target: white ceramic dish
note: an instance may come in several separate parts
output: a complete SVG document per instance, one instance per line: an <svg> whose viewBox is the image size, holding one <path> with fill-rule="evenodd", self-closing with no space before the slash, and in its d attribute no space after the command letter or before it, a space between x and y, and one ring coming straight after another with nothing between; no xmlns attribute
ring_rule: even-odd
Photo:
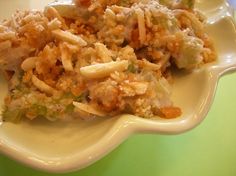
<svg viewBox="0 0 236 176"><path fill-rule="evenodd" d="M197 6L208 18L208 24L207 29L215 44L219 58L217 62L207 65L200 69L190 74L178 74L175 79L173 95L174 103L183 108L183 115L179 118L172 120L164 120L158 119L152 120L144 119L129 115L124 115L108 119L99 119L89 122L81 121L65 124L59 122L53 123L39 121L35 122L24 122L20 124L4 123L0 126L0 151L5 154L21 162L34 168L52 172L66 172L80 169L89 165L101 158L123 142L126 138L135 133L142 133L175 134L184 132L193 128L201 122L207 114L212 103L219 78L225 73L236 69L236 26L232 17L232 12L226 3L222 0L207 1L203 0L197 0ZM9 1L0 1L0 14L2 18L10 15L17 8L38 8L50 1L47 0L43 1L37 0L19 1L13 0ZM2 105L4 96L7 91L7 86L1 76L0 81L0 102Z"/></svg>

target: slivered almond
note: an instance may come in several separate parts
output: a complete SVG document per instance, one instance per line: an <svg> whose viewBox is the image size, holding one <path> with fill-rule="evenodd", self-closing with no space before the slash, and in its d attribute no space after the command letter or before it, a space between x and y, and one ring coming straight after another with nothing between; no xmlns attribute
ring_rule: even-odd
<svg viewBox="0 0 236 176"><path fill-rule="evenodd" d="M138 60L138 65L143 68L146 68L152 70L158 70L162 67L161 66L160 64L155 64L150 62L145 59L141 59L143 60Z"/></svg>
<svg viewBox="0 0 236 176"><path fill-rule="evenodd" d="M21 66L22 70L27 71L32 69L35 68L37 59L39 58L37 57L30 57L26 59L22 62Z"/></svg>
<svg viewBox="0 0 236 176"><path fill-rule="evenodd" d="M62 23L56 18L54 19L48 23L48 28L51 30L55 30L61 27Z"/></svg>
<svg viewBox="0 0 236 176"><path fill-rule="evenodd" d="M73 102L73 105L80 110L81 110L88 113L98 116L102 117L107 115L103 112L97 109L90 105L82 103L77 102Z"/></svg>
<svg viewBox="0 0 236 176"><path fill-rule="evenodd" d="M12 40L16 38L16 33L11 31L10 32L6 32L0 33L0 40Z"/></svg>
<svg viewBox="0 0 236 176"><path fill-rule="evenodd" d="M72 60L71 61L72 57L72 54L69 50L66 44L65 43L61 43L59 46L61 52L61 56L62 64L65 70L68 71L73 71L73 67Z"/></svg>
<svg viewBox="0 0 236 176"><path fill-rule="evenodd" d="M34 75L32 75L32 82L36 88L37 88L41 91L48 94L52 95L58 92L58 91L53 88L52 87L48 85L44 82L39 79Z"/></svg>
<svg viewBox="0 0 236 176"><path fill-rule="evenodd" d="M144 13L142 9L138 8L136 10L135 8L135 12L137 17L138 22L139 38L141 44L144 44L146 40L146 31L145 24Z"/></svg>
<svg viewBox="0 0 236 176"><path fill-rule="evenodd" d="M87 42L80 37L80 36L72 34L71 32L65 31L58 29L57 30L53 30L52 32L53 36L60 40L65 41L70 43L79 45L80 46L86 46L87 44Z"/></svg>
<svg viewBox="0 0 236 176"><path fill-rule="evenodd" d="M80 68L80 72L83 77L90 79L94 79L103 78L109 76L112 72L119 71L123 71L127 69L128 65L128 61L126 60L121 60L123 61L118 61L105 63L101 63L87 66L83 67Z"/></svg>
<svg viewBox="0 0 236 176"><path fill-rule="evenodd" d="M44 12L46 16L50 19L55 19L55 18L59 20L61 22L63 29L68 29L68 28L65 22L64 18L62 18L62 17L55 8L51 6L48 6L46 7Z"/></svg>
<svg viewBox="0 0 236 176"><path fill-rule="evenodd" d="M104 62L110 62L112 61L111 54L111 53L104 44L97 42L96 44L95 42L95 47L97 54L102 60Z"/></svg>

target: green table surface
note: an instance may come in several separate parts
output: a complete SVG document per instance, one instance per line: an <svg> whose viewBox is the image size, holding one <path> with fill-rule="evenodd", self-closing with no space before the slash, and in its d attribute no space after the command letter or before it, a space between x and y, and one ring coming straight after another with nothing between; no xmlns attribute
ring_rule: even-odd
<svg viewBox="0 0 236 176"><path fill-rule="evenodd" d="M160 135L152 135L148 134L142 135L134 135L127 140L107 156L94 164L86 168L76 172L65 174L59 174L63 176L127 176L183 176L236 176L236 73L220 78L217 91L213 105L205 120L196 128L183 134L170 136ZM22 165L12 160L5 156L0 155L0 176L49 176L60 175L58 174L51 174L35 170Z"/></svg>

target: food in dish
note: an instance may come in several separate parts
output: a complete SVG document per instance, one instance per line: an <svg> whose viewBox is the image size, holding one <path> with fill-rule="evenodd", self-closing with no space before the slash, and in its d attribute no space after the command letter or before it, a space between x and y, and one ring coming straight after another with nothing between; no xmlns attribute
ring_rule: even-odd
<svg viewBox="0 0 236 176"><path fill-rule="evenodd" d="M60 119L65 120L80 117L86 119L96 116L105 117L112 116L123 113L128 113L147 118L158 116L164 118L174 118L181 115L181 108L175 106L171 100L172 68L192 70L206 63L212 62L217 58L212 42L204 30L205 18L200 12L194 9L194 0L188 0L171 1L165 0L136 0L130 1L116 0L108 2L104 1L80 0L75 2L79 10L78 15L74 16L59 13L53 6L46 7L43 12L39 11L17 11L10 20L6 20L1 23L0 30L0 67L9 83L9 92L5 100L5 105L2 116L5 121L18 121L23 118L33 119L43 117L52 121Z"/></svg>

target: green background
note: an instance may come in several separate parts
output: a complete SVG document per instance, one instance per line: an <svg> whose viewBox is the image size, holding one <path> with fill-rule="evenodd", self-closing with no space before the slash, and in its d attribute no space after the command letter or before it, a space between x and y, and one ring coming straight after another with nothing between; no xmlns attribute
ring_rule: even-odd
<svg viewBox="0 0 236 176"><path fill-rule="evenodd" d="M117 148L113 152L94 164L86 168L79 171L67 174L59 174L63 176L119 176L123 175L136 176L219 176L236 176L236 73L224 76L220 79L213 105L205 120L196 128L186 133L172 136L156 135L151 135L147 134L143 135L135 135L131 137ZM4 156L0 155L0 176L49 176L60 175L58 174L51 174L37 171L22 165Z"/></svg>

